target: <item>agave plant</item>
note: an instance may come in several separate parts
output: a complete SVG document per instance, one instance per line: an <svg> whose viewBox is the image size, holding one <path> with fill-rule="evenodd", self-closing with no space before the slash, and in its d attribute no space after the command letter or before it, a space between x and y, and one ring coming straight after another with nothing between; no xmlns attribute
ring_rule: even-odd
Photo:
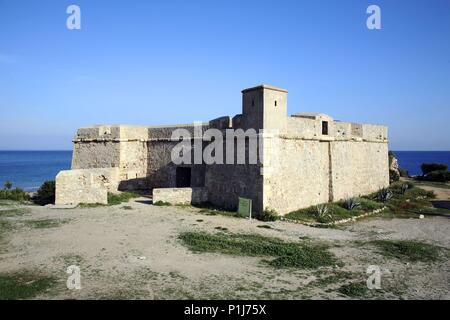
<svg viewBox="0 0 450 320"><path fill-rule="evenodd" d="M390 200L393 196L393 194L391 190L387 188L384 188L380 190L377 195L377 199L382 202L386 202Z"/></svg>
<svg viewBox="0 0 450 320"><path fill-rule="evenodd" d="M406 191L410 188L409 184L405 183L401 185L401 194L404 195L405 195Z"/></svg>
<svg viewBox="0 0 450 320"><path fill-rule="evenodd" d="M318 220L323 221L330 219L332 219L332 217L330 213L329 212L329 207L325 204L319 204L321 205L316 205L316 208L315 215Z"/></svg>
<svg viewBox="0 0 450 320"><path fill-rule="evenodd" d="M361 206L361 203L354 198L351 198L344 201L344 208L351 211L355 209L356 209Z"/></svg>

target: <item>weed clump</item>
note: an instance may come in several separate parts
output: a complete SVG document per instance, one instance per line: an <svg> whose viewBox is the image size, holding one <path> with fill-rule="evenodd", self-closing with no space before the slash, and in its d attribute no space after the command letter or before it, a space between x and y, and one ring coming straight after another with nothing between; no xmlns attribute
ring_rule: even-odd
<svg viewBox="0 0 450 320"><path fill-rule="evenodd" d="M242 256L263 257L272 257L275 259L269 260L264 260L264 262L273 267L280 268L303 268L307 269L328 266L334 266L336 263L336 259L333 254L328 251L326 246L322 245L316 245L309 243L286 242L279 239L251 234L235 234L223 233L211 234L204 232L184 232L179 237L187 247L196 252L210 252Z"/></svg>

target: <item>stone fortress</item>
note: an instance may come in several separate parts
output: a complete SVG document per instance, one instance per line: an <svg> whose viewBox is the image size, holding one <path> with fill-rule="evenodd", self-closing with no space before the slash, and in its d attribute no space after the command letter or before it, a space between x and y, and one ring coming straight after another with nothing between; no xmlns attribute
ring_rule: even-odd
<svg viewBox="0 0 450 320"><path fill-rule="evenodd" d="M172 138L172 132L179 127L194 132L195 125L154 126L101 125L78 129L74 140L72 170L62 171L56 176L56 204L107 203L107 193L131 190L153 193L153 201L161 200L173 203L191 202L195 203L206 202L229 209L236 209L239 197L251 199L253 212L258 213L266 209L274 210L282 215L295 210L313 205L371 193L389 185L388 150L387 127L378 125L353 123L334 120L328 115L317 113L298 113L291 116L287 115L287 90L267 85L242 90L243 98L242 114L232 117L223 117L201 124L200 128L204 131L210 128L218 129L224 132L228 129L257 129L260 152L264 161L259 160L254 164L187 164L175 165L171 159L172 150L181 140Z"/></svg>

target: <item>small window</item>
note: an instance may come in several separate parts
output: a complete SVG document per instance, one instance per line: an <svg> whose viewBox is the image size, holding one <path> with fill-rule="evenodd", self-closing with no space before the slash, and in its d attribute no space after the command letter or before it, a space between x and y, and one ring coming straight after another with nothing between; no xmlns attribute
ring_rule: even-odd
<svg viewBox="0 0 450 320"><path fill-rule="evenodd" d="M274 105L276 108L277 104L277 100L274 101Z"/></svg>
<svg viewBox="0 0 450 320"><path fill-rule="evenodd" d="M328 135L328 122L326 121L322 121L322 135Z"/></svg>

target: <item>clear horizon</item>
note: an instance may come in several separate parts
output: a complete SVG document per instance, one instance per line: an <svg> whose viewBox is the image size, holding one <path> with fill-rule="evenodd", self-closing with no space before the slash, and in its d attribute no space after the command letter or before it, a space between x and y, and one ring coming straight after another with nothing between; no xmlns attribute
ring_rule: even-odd
<svg viewBox="0 0 450 320"><path fill-rule="evenodd" d="M289 89L288 114L305 111L322 112L344 121L381 124L389 126L390 151L446 151L450 150L450 15L450 2L445 0L381 1L350 0L345 2L327 1L280 1L276 3L258 0L234 1L122 1L14 1L0 0L0 151L71 151L73 137L77 128L95 124L121 123L147 125L203 122L225 115L233 116L241 112L241 89L264 83ZM81 30L67 30L66 25L66 7L76 3L81 9ZM367 6L375 4L381 8L382 30L370 30L366 28Z"/></svg>

